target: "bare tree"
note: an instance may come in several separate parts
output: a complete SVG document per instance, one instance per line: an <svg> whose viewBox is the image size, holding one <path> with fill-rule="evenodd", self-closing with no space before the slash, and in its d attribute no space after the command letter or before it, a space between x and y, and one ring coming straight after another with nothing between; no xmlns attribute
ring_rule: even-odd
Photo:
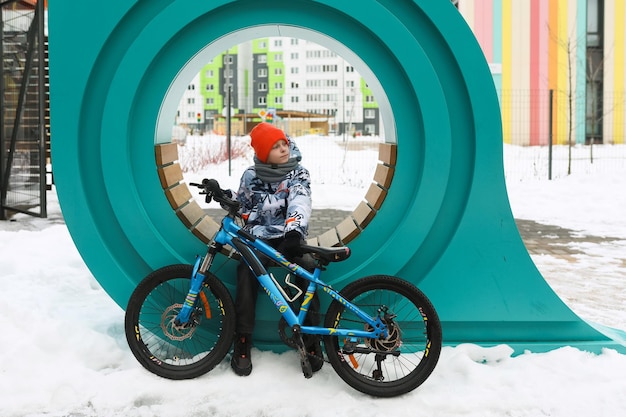
<svg viewBox="0 0 626 417"><path fill-rule="evenodd" d="M575 93L573 86L574 78L572 68L575 61L578 42L578 40L570 35L565 39L560 38L559 36L554 34L549 25L548 26L548 30L553 41L566 52L567 62L566 70L567 84L567 91L556 91L566 96L567 128L568 160L567 176L571 174L572 154L574 127Z"/></svg>
<svg viewBox="0 0 626 417"><path fill-rule="evenodd" d="M596 85L597 82L602 76L605 57L603 56L601 60L596 64L593 58L591 51L587 51L586 79L590 94L588 95L587 100L591 101L587 104L590 106L591 110L590 126L591 136L589 140L590 150L590 163L594 163L593 148L596 138L596 128L605 114L598 114L597 107L599 103L597 102Z"/></svg>
<svg viewBox="0 0 626 417"><path fill-rule="evenodd" d="M594 59L593 50L588 50L587 55L587 68L586 77L589 88L588 106L591 106L590 119L591 136L589 141L590 149L590 162L594 163L593 147L596 140L596 129L606 116L610 114L614 111L617 104L616 100L611 100L611 105L607 105L608 103L606 97L602 97L601 101L597 103L598 95L596 92L598 81L602 80L604 68L604 64L607 58L610 54L605 51L601 59ZM622 96L622 105L626 100ZM599 112L598 109L599 104L601 108Z"/></svg>
<svg viewBox="0 0 626 417"><path fill-rule="evenodd" d="M596 91L598 83L603 77L603 70L605 61L609 55L605 49L602 59L595 59L591 50L587 49L584 59L586 65L579 65L578 68L585 68L585 77L587 85L589 89L589 94L585 91L579 92L578 96L582 102L591 107L589 124L590 122L591 136L589 141L590 149L590 162L594 163L593 146L597 138L595 135L597 126L601 123L605 116L614 111L614 104L611 106L606 106L606 100L597 103L598 95ZM568 154L568 169L567 174L571 175L572 152L572 148L574 144L573 137L575 128L581 124L586 127L587 117L582 118L574 123L574 114L577 97L573 87L574 78L573 71L573 63L576 63L577 56L576 52L579 42L585 42L586 35L580 38L576 38L571 34L565 39L561 38L552 31L548 24L548 29L551 37L556 44L566 52L567 60L566 74L568 82L567 91L562 91L558 92L565 95L567 100L567 132ZM599 105L602 106L601 111L597 111Z"/></svg>

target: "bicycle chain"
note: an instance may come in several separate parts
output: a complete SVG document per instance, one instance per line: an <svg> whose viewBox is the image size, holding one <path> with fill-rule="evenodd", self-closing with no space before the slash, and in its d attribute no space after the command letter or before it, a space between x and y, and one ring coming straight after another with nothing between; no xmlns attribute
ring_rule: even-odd
<svg viewBox="0 0 626 417"><path fill-rule="evenodd" d="M320 359L325 363L330 363L330 361L324 358L323 352L321 356L307 352L307 356L312 357L318 358Z"/></svg>

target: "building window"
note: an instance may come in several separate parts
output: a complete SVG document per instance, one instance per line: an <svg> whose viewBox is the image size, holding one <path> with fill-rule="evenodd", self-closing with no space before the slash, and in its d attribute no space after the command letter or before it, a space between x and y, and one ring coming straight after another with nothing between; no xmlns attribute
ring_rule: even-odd
<svg viewBox="0 0 626 417"><path fill-rule="evenodd" d="M603 72L604 52L603 46L604 16L604 0L587 0L587 24L586 75L586 143L603 143L603 127L602 118L604 110L603 102L604 98L603 91L603 80L604 76Z"/></svg>
<svg viewBox="0 0 626 417"><path fill-rule="evenodd" d="M214 98L206 98L206 102L205 100L206 105L213 105L214 103Z"/></svg>
<svg viewBox="0 0 626 417"><path fill-rule="evenodd" d="M205 88L207 92L208 91L213 91L215 88L214 84L206 84Z"/></svg>
<svg viewBox="0 0 626 417"><path fill-rule="evenodd" d="M263 54L264 55L258 55L258 63L263 64L263 63L267 63L267 56Z"/></svg>
<svg viewBox="0 0 626 417"><path fill-rule="evenodd" d="M274 104L282 104L283 102L282 96L278 96L274 98Z"/></svg>
<svg viewBox="0 0 626 417"><path fill-rule="evenodd" d="M274 83L274 89L277 90L281 90L283 89L283 85L282 82L278 82Z"/></svg>
<svg viewBox="0 0 626 417"><path fill-rule="evenodd" d="M266 97L264 96L260 96L258 99L258 105L262 106L266 105Z"/></svg>
<svg viewBox="0 0 626 417"><path fill-rule="evenodd" d="M267 89L267 83L259 83L258 86L258 91L267 91L268 87Z"/></svg>
<svg viewBox="0 0 626 417"><path fill-rule="evenodd" d="M375 109L365 109L364 112L364 118L369 119L375 119L376 115L376 113Z"/></svg>
<svg viewBox="0 0 626 417"><path fill-rule="evenodd" d="M281 76L283 73L283 69L281 68L275 68L274 71L274 75L279 76Z"/></svg>
<svg viewBox="0 0 626 417"><path fill-rule="evenodd" d="M257 71L257 76L260 78L267 78L268 75L267 68L259 68Z"/></svg>
<svg viewBox="0 0 626 417"><path fill-rule="evenodd" d="M603 18L603 0L587 0L587 47L602 47Z"/></svg>

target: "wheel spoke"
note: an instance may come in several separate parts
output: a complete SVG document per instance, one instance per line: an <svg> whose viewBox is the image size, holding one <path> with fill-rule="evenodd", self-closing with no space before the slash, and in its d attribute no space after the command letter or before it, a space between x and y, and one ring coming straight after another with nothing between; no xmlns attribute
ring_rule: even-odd
<svg viewBox="0 0 626 417"><path fill-rule="evenodd" d="M218 279L211 275L206 279L188 323L178 326L175 321L189 288L192 269L191 265L173 265L153 272L140 283L131 296L126 313L125 325L127 338L131 350L140 363L148 370L163 377L174 379L182 379L193 378L209 371L222 360L230 348L234 331L234 305L228 291Z"/></svg>
<svg viewBox="0 0 626 417"><path fill-rule="evenodd" d="M378 317L387 325L388 333L387 338L375 339L343 340L330 336L325 339L329 360L340 377L354 388L367 394L378 396L393 396L400 395L414 389L426 380L437 363L441 347L441 327L433 306L423 293L410 283L394 277L382 276L372 276L355 281L348 285L341 293L344 298L350 301L372 317ZM347 329L359 329L372 330L372 327L338 302L332 302L328 309L326 326Z"/></svg>

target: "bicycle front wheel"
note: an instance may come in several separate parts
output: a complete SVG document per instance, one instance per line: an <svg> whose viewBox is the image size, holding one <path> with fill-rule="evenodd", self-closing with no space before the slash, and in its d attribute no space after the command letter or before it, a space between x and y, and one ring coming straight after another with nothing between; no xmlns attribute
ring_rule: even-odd
<svg viewBox="0 0 626 417"><path fill-rule="evenodd" d="M336 336L324 336L325 346L329 361L339 376L353 388L366 394L378 397L392 397L404 394L418 387L430 376L438 361L442 345L442 334L440 321L432 304L424 294L414 285L397 277L376 275L359 279L347 285L340 293L346 299L374 318L379 316L386 325L389 335L383 339L351 338L340 338ZM371 326L354 314L342 303L335 300L330 305L326 314L325 327L334 328L372 330Z"/></svg>
<svg viewBox="0 0 626 417"><path fill-rule="evenodd" d="M125 316L125 328L126 338L131 351L140 364L151 372L162 377L176 380L195 378L208 372L223 360L230 348L234 337L235 319L235 308L230 293L221 281L212 274L207 273L189 322L184 325L175 325L175 319L182 306L189 291L193 269L192 265L170 265L154 271L141 281L130 297Z"/></svg>

